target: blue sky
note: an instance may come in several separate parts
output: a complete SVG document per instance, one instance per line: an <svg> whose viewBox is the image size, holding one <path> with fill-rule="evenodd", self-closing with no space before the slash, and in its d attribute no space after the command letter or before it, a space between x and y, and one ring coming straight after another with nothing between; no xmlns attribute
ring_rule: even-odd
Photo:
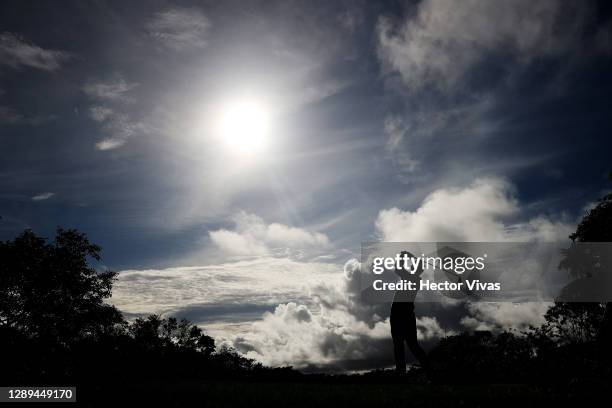
<svg viewBox="0 0 612 408"><path fill-rule="evenodd" d="M518 1L509 2L424 0L412 2L259 2L255 1L191 2L2 2L0 17L0 239L9 239L27 228L50 237L57 226L78 228L103 247L103 265L122 272L115 299L126 313L183 313L242 351L267 363L351 367L381 363L375 343L385 341L385 312L369 310L355 300L350 278L362 240L529 240L565 238L584 211L605 189L612 145L609 106L612 36L609 5L604 2ZM228 144L215 125L231 105L247 97L266 112L265 145L245 152L242 143ZM521 313L468 305L461 310L482 324L507 326L539 318L542 306L527 305ZM428 311L421 317L423 339L433 339L445 330L447 318ZM280 323L290 327L279 344L268 335ZM274 348L285 340L294 342L290 352Z"/></svg>

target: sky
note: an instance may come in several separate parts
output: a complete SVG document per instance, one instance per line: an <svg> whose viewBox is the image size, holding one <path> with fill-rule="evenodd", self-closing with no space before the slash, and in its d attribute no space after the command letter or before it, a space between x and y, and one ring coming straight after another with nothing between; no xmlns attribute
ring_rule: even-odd
<svg viewBox="0 0 612 408"><path fill-rule="evenodd" d="M612 19L610 5L603 1L520 0L497 2L485 0L447 1L225 1L81 1L45 2L3 1L0 11L0 239L11 239L26 228L51 238L57 226L80 229L104 249L100 267L120 271L111 301L130 318L150 313L187 317L226 345L269 365L291 365L304 369L358 370L391 365L388 305L369 306L360 302L358 281L360 244L366 241L540 241L566 239L584 213L609 187L605 179L611 168ZM547 304L488 304L418 305L419 337L426 345L459 330L521 328L541 322Z"/></svg>

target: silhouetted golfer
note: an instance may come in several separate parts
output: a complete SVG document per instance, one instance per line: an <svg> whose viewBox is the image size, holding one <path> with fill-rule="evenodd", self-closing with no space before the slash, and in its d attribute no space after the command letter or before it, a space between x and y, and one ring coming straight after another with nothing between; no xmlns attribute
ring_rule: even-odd
<svg viewBox="0 0 612 408"><path fill-rule="evenodd" d="M391 309L390 319L391 331L394 347L394 354L397 373L406 373L406 368L405 348L404 343L406 343L412 353L418 360L423 368L428 371L428 363L426 354L417 341L416 317L414 313L414 300L418 291L419 286L420 276L423 272L422 264L412 275L408 269L396 268L395 273L403 280L416 283L416 290L396 290ZM409 257L414 256L405 250L400 255L403 257L405 253Z"/></svg>

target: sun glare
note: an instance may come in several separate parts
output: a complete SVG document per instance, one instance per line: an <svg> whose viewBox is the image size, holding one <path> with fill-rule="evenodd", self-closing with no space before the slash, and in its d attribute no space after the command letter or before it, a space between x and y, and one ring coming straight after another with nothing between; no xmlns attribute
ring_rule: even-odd
<svg viewBox="0 0 612 408"><path fill-rule="evenodd" d="M264 148L267 141L269 129L269 114L265 107L261 102L254 100L240 100L228 104L222 111L219 124L219 135L231 151L241 153L255 153L260 151Z"/></svg>

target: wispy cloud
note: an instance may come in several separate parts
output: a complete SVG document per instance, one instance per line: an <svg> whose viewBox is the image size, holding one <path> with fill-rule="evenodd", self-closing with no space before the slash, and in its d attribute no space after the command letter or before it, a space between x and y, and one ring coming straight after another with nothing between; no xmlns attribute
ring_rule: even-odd
<svg viewBox="0 0 612 408"><path fill-rule="evenodd" d="M45 192L36 195L30 198L34 201L42 201L47 200L51 198L56 194L52 192Z"/></svg>
<svg viewBox="0 0 612 408"><path fill-rule="evenodd" d="M101 106L93 106L89 108L89 114L90 118L94 120L94 121L101 122L105 121L107 119L114 113L112 109L107 107Z"/></svg>
<svg viewBox="0 0 612 408"><path fill-rule="evenodd" d="M44 49L34 44L15 34L8 32L0 33L0 64L16 69L27 67L35 68L47 71L55 71L59 69L64 62L70 58L70 54L64 51Z"/></svg>
<svg viewBox="0 0 612 408"><path fill-rule="evenodd" d="M54 115L42 115L26 116L14 109L9 107L0 105L0 125L28 125L35 126L43 124L58 118Z"/></svg>
<svg viewBox="0 0 612 408"><path fill-rule="evenodd" d="M23 120L23 116L15 110L9 107L0 105L0 124L15 124Z"/></svg>
<svg viewBox="0 0 612 408"><path fill-rule="evenodd" d="M381 19L378 26L379 52L382 61L390 70L398 72L406 84L412 89L430 86L449 91L460 85L466 74L488 55L502 54L507 56L509 62L526 63L538 57L561 55L574 49L587 16L588 8L580 4L570 4L555 0L545 0L539 1L523 0L496 3L485 0L468 1L459 3L435 0L425 0L419 4L415 15L404 21L397 23L385 18ZM563 30L557 29L563 23Z"/></svg>
<svg viewBox="0 0 612 408"><path fill-rule="evenodd" d="M106 81L92 81L87 83L82 87L85 94L92 98L100 100L121 101L127 101L128 99L127 93L137 86L138 84L125 81L122 77L119 76Z"/></svg>
<svg viewBox="0 0 612 408"><path fill-rule="evenodd" d="M190 48L201 48L206 46L207 42L208 32L211 26L210 20L200 11L196 9L182 8L172 8L156 14L149 22L146 28L150 35L166 47L176 50L182 50Z"/></svg>
<svg viewBox="0 0 612 408"><path fill-rule="evenodd" d="M127 112L125 105L135 101L128 93L138 86L138 84L126 81L121 75L116 75L108 80L103 80L91 81L85 84L82 88L83 92L91 99L97 103L89 107L89 117L93 120L100 123L104 132L107 133L107 137L99 141L95 145L96 149L104 151L118 148L126 144L129 138L145 130L144 124L132 118Z"/></svg>

